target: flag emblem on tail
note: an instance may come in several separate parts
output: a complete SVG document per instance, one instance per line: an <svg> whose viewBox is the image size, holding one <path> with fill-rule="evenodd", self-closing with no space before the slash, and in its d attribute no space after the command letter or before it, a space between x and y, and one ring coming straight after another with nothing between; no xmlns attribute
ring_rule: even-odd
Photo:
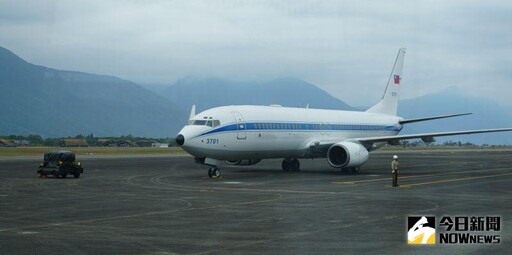
<svg viewBox="0 0 512 255"><path fill-rule="evenodd" d="M398 75L394 75L394 84L400 84L400 76Z"/></svg>

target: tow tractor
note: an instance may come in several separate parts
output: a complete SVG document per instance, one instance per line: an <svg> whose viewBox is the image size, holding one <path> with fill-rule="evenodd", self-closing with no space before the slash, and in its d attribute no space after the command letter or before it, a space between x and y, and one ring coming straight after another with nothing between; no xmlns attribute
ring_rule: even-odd
<svg viewBox="0 0 512 255"><path fill-rule="evenodd" d="M43 178L51 175L55 178L66 178L67 174L72 174L75 178L79 178L83 172L83 168L80 162L75 161L75 153L67 151L58 151L54 152L44 153L44 161L40 164L37 172L39 177Z"/></svg>

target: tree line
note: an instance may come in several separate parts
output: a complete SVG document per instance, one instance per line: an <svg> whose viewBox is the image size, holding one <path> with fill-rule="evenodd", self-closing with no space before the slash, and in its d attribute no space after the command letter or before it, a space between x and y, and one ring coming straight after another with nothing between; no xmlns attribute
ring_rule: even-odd
<svg viewBox="0 0 512 255"><path fill-rule="evenodd" d="M0 139L12 140L16 141L18 145L25 146L43 146L54 147L59 146L61 141L64 139L85 139L88 145L92 146L97 145L100 139L117 140L124 140L129 141L134 143L138 141L152 141L158 143L166 143L172 146L176 146L174 138L163 138L141 137L131 135L131 134L119 136L97 137L92 133L87 135L80 134L73 136L64 137L56 138L44 138L40 135L34 134L26 135L13 135L1 136L0 134Z"/></svg>

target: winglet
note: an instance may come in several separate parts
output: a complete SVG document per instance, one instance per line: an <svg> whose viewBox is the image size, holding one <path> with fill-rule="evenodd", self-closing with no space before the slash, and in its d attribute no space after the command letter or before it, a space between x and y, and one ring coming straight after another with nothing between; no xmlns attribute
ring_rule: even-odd
<svg viewBox="0 0 512 255"><path fill-rule="evenodd" d="M190 115L189 116L188 125L190 125L195 121L193 120L196 115L195 110L195 105L193 105L191 109Z"/></svg>
<svg viewBox="0 0 512 255"><path fill-rule="evenodd" d="M196 106L194 104L191 109L190 116L189 115L189 120L191 120L196 116L195 109Z"/></svg>

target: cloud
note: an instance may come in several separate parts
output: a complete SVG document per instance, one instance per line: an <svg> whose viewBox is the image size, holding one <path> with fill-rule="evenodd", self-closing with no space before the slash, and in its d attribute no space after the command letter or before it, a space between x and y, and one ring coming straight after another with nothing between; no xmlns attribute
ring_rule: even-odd
<svg viewBox="0 0 512 255"><path fill-rule="evenodd" d="M408 48L404 71L403 97L412 97L439 91L449 86L456 86L471 94L492 98L506 105L512 92L510 71L512 47L511 18L512 4L505 1L374 1L245 1L227 0L193 1L22 1L2 3L0 10L0 44L12 50L32 62L51 67L114 75L140 82L159 82L170 83L179 78L191 75L268 79L285 76L293 76L313 82L332 94L353 105L369 105L380 98L398 49L403 46Z"/></svg>

